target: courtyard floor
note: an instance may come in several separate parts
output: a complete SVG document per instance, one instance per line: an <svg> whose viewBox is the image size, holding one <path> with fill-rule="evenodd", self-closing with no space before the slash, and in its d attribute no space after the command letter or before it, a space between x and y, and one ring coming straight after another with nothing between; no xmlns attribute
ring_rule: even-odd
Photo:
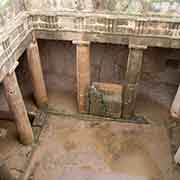
<svg viewBox="0 0 180 180"><path fill-rule="evenodd" d="M49 109L46 113L46 120L41 132L38 142L31 146L23 146L19 144L16 138L16 132L14 123L5 121L1 121L0 126L1 133L0 140L0 148L1 146L0 158L5 161L12 174L16 177L22 177L29 167L29 164L33 166L30 179L37 180L45 179L60 180L86 180L84 179L93 180L107 179L122 180L178 180L179 172L178 167L173 164L171 142L168 130L165 123L168 118L167 113L159 105L149 101L144 101L142 96L137 106L137 113L142 115L148 120L149 124L140 124L119 122L107 120L103 118L84 115L78 115L76 107L76 100L72 94L53 92L49 92ZM27 104L34 110L36 109L31 103L26 100ZM173 134L174 138L173 142L177 145L178 143L176 135ZM39 126L34 124L33 128L35 133ZM177 126L175 129L179 132Z"/></svg>

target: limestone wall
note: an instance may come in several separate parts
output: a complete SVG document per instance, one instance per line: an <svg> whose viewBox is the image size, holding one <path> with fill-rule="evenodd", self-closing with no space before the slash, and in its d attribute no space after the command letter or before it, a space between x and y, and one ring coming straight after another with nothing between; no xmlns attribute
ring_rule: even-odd
<svg viewBox="0 0 180 180"><path fill-rule="evenodd" d="M180 69L179 71L180 64L179 62L180 52L172 49L154 48L149 48L144 52L144 57L142 73L140 85L139 94L143 94L148 96L154 101L168 108L169 108L176 92L178 85L180 81ZM40 52L44 73L44 75L48 91L55 89L59 92L63 91L76 93L77 88L76 77L76 63L75 46L71 42L65 41L59 41L39 40L39 46ZM92 82L97 82L114 83L121 84L125 77L128 55L128 47L126 46L107 44L95 43L91 43L91 78ZM28 73L27 72L25 66L20 69L24 69L24 73ZM28 76L24 83L28 82ZM25 75L21 76L21 77L25 78ZM27 62L26 60L22 62ZM30 89L29 87L26 89Z"/></svg>
<svg viewBox="0 0 180 180"><path fill-rule="evenodd" d="M120 13L135 14L144 14L148 13L151 14L176 15L180 15L180 0L38 0L40 1L34 0L25 0L26 8L29 10L41 10L58 11L69 10L73 11L77 10L84 11L88 11L92 12L93 11L109 13L117 13L122 14Z"/></svg>
<svg viewBox="0 0 180 180"><path fill-rule="evenodd" d="M23 0L1 0L0 3L0 29L1 31L3 27L12 19L17 16L17 14L21 12L23 9L24 11L24 4Z"/></svg>

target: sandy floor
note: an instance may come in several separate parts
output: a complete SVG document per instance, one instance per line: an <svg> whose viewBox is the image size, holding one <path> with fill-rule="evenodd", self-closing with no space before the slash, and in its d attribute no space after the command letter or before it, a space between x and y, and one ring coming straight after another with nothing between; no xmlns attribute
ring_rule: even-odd
<svg viewBox="0 0 180 180"><path fill-rule="evenodd" d="M73 177L78 180L84 174L89 180L98 179L97 177L112 177L116 179L124 178L126 180L131 179L164 180L172 179L172 170L168 137L165 129L161 127L157 127L149 125L136 125L124 124L113 122L94 122L80 121L76 118L59 116L49 116L47 129L43 133L41 137L41 145L39 146L39 150L41 158L37 167L34 173L34 180L47 179L71 179L73 172Z"/></svg>
<svg viewBox="0 0 180 180"><path fill-rule="evenodd" d="M164 121L169 119L168 113L164 108L153 102L144 100L142 96L138 102L136 112L146 117L151 124L149 125L140 125L114 122L92 121L88 117L88 122L86 118L80 120L77 115L76 97L71 94L49 91L49 107L51 111L69 113L73 116L48 115L48 122L46 128L44 129L40 138L40 144L37 151L36 167L32 177L33 180L48 179L52 179L72 180L72 176L76 180L81 180L83 176L84 179L93 180L108 179L121 180L178 180L178 174L175 174L172 169L173 168L171 155L170 144L167 131L164 125ZM0 144L1 150L0 157L5 160L13 175L18 176L23 173L32 147L26 147L19 144L16 138L16 133L14 124L6 121L2 122L0 128L7 130L5 135L0 137Z"/></svg>

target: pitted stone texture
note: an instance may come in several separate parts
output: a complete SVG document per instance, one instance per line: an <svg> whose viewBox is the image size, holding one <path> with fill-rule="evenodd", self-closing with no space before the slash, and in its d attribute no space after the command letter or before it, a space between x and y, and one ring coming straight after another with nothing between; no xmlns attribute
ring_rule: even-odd
<svg viewBox="0 0 180 180"><path fill-rule="evenodd" d="M6 26L2 26L2 35L3 39L0 39L0 69L1 67L0 79L4 78L13 65L5 62L9 60L12 61L12 59L17 60L27 46L31 35L32 30L35 30L37 38L41 39L72 40L80 40L82 36L81 32L83 32L88 41L122 44L128 44L129 41L132 41L132 35L136 44L157 47L163 47L180 48L179 41L180 36L179 29L178 18L174 21L171 17L166 19L158 16L149 17L148 15L142 17L138 16L133 16L119 15L114 15L114 10L108 10L114 8L113 1L104 1L106 7L102 3L102 8L101 5L102 1L95 1L100 9L94 9L90 12L92 5L88 6L88 9L84 9L89 1L58 1L58 3L63 4L63 8L58 8L56 1L49 1L40 8L42 2L38 2L36 7L38 11L29 11L28 13L24 11L14 18L10 18L10 26L8 22ZM138 6L137 10L138 14L144 6L138 1L131 7ZM134 13L136 9L131 8ZM52 10L50 4L53 4ZM127 13L132 12L129 9ZM47 4L48 8L44 8ZM89 13L85 13L84 11L88 11ZM8 12L12 12L9 9ZM3 30L5 27L6 31Z"/></svg>
<svg viewBox="0 0 180 180"><path fill-rule="evenodd" d="M107 175L106 178L112 176L117 178L117 176L126 175L126 177L133 177L133 180L141 180L136 177L147 177L147 180L168 180L173 179L171 172L171 161L167 138L166 130L161 127L142 125L123 124L115 122L97 122L79 121L78 118L59 116L50 116L48 122L48 126L41 137L42 143L40 144L39 151L41 154L41 158L36 167L33 178L34 180L38 180L42 179L47 180L51 179L56 180L60 180L65 173L68 177L67 172L74 174L73 179L77 178L78 172L83 171L82 174L86 174L88 172L93 173L93 180ZM132 180L126 178L125 180Z"/></svg>
<svg viewBox="0 0 180 180"><path fill-rule="evenodd" d="M26 0L26 8L34 10L34 9L45 10L58 10L56 11L65 10L78 10L89 11L110 12L108 13L115 12L120 14L120 13L124 12L128 14L139 14L152 13L156 14L160 13L165 15L180 14L180 2L177 0L173 0L169 1L165 0L135 0L120 0L122 1L116 0L42 0L37 2L36 0Z"/></svg>
<svg viewBox="0 0 180 180"><path fill-rule="evenodd" d="M93 83L90 89L90 113L92 114L110 117L116 118L120 118L121 117L122 105L122 101L123 87L122 85L107 83Z"/></svg>
<svg viewBox="0 0 180 180"><path fill-rule="evenodd" d="M1 0L0 3L0 33L2 28L3 30L3 26L7 24L7 23L18 15L18 13L19 13L24 10L24 5L23 0Z"/></svg>
<svg viewBox="0 0 180 180"><path fill-rule="evenodd" d="M174 159L176 163L180 164L180 148L179 148L174 158Z"/></svg>
<svg viewBox="0 0 180 180"><path fill-rule="evenodd" d="M172 102L176 93L178 85L180 81L180 73L178 67L171 66L167 65L168 58L173 64L173 60L171 60L170 54L174 54L177 59L174 63L179 62L180 53L175 53L173 49L149 48L145 52L144 57L142 73L140 85L138 92L144 95L146 95L155 102L159 104L164 106L169 109ZM77 91L76 84L76 72L75 45L72 45L71 42L63 41L48 41L42 40L39 41L40 53L42 59L43 69L48 91L55 90L56 96L64 92L71 92L75 95ZM126 68L127 64L128 52L128 48L125 46L114 45L108 44L93 43L91 46L91 76L92 82L100 82L120 84L125 77ZM29 72L27 70L26 64L21 68L24 69L24 73L22 77L25 77L25 73ZM28 76L23 84L28 84ZM22 60L21 62L26 62L26 60ZM55 99L52 101L57 102L57 100Z"/></svg>
<svg viewBox="0 0 180 180"><path fill-rule="evenodd" d="M87 112L88 106L87 101L88 91L90 84L90 67L90 46L87 44L83 44L79 43L81 44L76 45L76 63L77 69L76 67L77 79L77 92L78 100L79 112Z"/></svg>

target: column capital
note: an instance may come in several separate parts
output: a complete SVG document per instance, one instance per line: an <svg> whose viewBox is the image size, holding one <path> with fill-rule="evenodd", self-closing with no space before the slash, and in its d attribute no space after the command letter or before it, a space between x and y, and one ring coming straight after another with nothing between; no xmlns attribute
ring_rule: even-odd
<svg viewBox="0 0 180 180"><path fill-rule="evenodd" d="M73 40L72 43L78 45L86 45L86 46L90 45L91 42L89 41L77 40Z"/></svg>
<svg viewBox="0 0 180 180"><path fill-rule="evenodd" d="M32 43L36 43L37 41L36 36L34 30L32 33Z"/></svg>
<svg viewBox="0 0 180 180"><path fill-rule="evenodd" d="M147 49L147 46L143 45L133 44L129 44L129 48L132 49L140 49L144 50Z"/></svg>
<svg viewBox="0 0 180 180"><path fill-rule="evenodd" d="M11 67L8 73L8 75L11 75L15 70L19 64L18 60L17 62L16 60L13 65Z"/></svg>

